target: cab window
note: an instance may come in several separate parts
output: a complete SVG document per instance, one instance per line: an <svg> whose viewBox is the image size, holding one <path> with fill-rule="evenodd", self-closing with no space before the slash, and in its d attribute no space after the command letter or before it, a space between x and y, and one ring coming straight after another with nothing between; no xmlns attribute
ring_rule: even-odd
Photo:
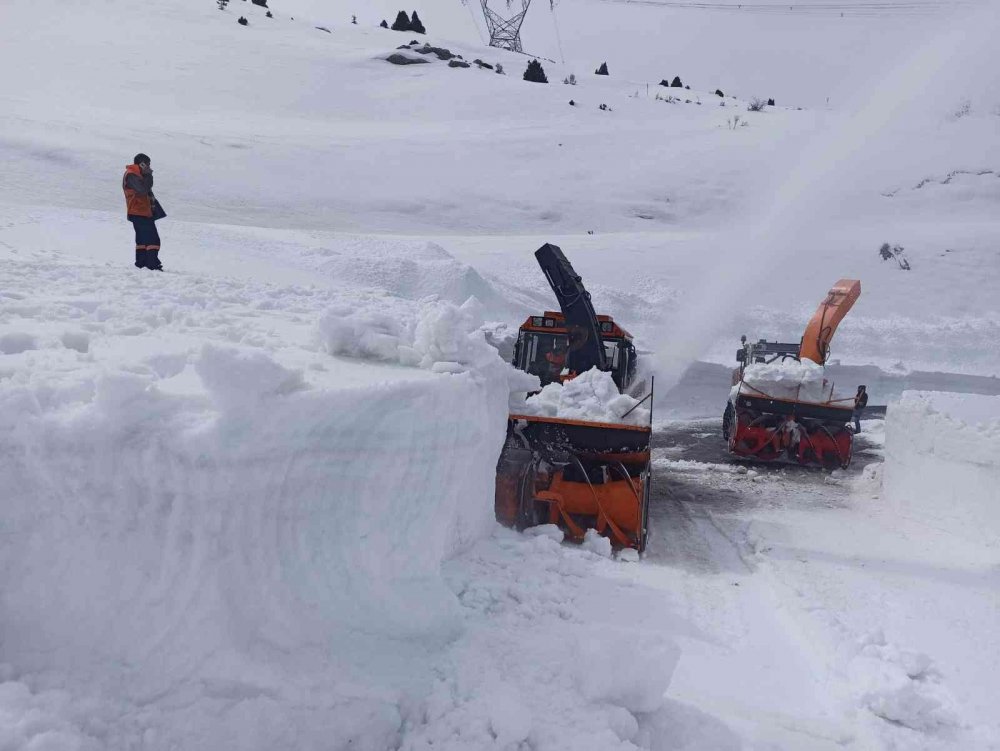
<svg viewBox="0 0 1000 751"><path fill-rule="evenodd" d="M562 334L546 334L535 332L524 332L521 344L519 363L520 368L527 372L538 376L544 385L557 380L565 367L568 348L568 337Z"/></svg>

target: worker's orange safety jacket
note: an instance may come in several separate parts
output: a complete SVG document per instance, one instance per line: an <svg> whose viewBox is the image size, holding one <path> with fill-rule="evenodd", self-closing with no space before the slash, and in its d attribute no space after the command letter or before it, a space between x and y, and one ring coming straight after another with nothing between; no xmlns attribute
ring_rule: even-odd
<svg viewBox="0 0 1000 751"><path fill-rule="evenodd" d="M143 182L143 176L138 165L129 164L126 169L122 184L127 206L127 214L131 216L152 217L153 213L150 192L141 193L129 185L130 182L134 184L135 180L130 181L129 177L133 175L139 178L138 182Z"/></svg>

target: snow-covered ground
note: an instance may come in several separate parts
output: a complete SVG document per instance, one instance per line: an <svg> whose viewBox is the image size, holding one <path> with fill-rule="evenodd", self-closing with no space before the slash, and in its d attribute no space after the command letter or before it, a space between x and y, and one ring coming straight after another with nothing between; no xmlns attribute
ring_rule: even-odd
<svg viewBox="0 0 1000 751"><path fill-rule="evenodd" d="M274 18L240 0L220 12L210 0L5 2L0 10L0 663L0 749L459 749L996 748L1000 618L993 418L982 417L996 398L899 397L904 388L1000 393L1000 83L996 3L826 3L714 5L567 0L531 8L524 45L544 58L550 86L520 81L526 58L482 46L478 4L430 0L419 10L432 42L507 70L391 65L383 59L415 36L376 28L398 10L386 0L270 0ZM493 473L510 397L534 386L498 358L523 315L555 303L530 253L544 241L563 246L597 305L632 332L658 382L655 498L649 555L639 564L605 558L601 545L565 546L547 529L520 536L492 522ZM868 422L852 473L767 472L727 462L717 431L739 334L793 341L834 279L862 278L864 294L837 334L829 375L845 389L864 381L889 420ZM150 153L167 219L160 223L165 274L134 270L119 184L122 168L137 151ZM877 254L882 242L902 246L910 271ZM754 96L776 98L778 106L747 112ZM679 74L691 90L655 86ZM606 59L611 76L590 75Z"/></svg>

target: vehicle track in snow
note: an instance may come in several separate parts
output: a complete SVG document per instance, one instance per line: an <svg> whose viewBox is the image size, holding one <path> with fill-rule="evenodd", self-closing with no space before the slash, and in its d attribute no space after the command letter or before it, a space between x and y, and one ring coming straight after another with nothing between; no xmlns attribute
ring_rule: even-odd
<svg viewBox="0 0 1000 751"><path fill-rule="evenodd" d="M843 701L843 681L813 646L797 606L791 608L792 599L765 564L771 530L761 527L761 519L776 510L824 512L849 506L853 483L869 463L880 460L878 445L863 434L857 440L851 469L834 475L821 469L751 463L729 457L717 418L661 423L654 432L649 544L644 562L665 569L680 609L716 646L706 650L698 640L686 646L675 684L676 698L716 711L745 737L768 747L822 749L880 747ZM725 669L730 687L708 682L701 676ZM881 426L866 422L866 427L876 436ZM758 691L747 693L745 685L757 685Z"/></svg>
<svg viewBox="0 0 1000 751"><path fill-rule="evenodd" d="M943 566L917 543L923 530L893 516L882 495L880 479L884 425L880 418L864 422L849 470L830 473L820 469L743 462L728 455L717 418L659 423L654 433L649 545L645 557L652 577L662 577L674 607L696 627L696 638L680 640L683 653L668 696L716 714L746 741L770 748L837 749L926 749L979 748L993 731L968 720L980 709L967 693L968 656L934 635L936 629L962 629L964 621L947 610L928 614L925 602L961 602L954 584L953 564ZM990 591L973 565L959 587ZM915 659L931 666L921 672L906 667ZM930 629L931 637L908 626L915 621ZM725 682L707 680L712 673L726 675Z"/></svg>
<svg viewBox="0 0 1000 751"><path fill-rule="evenodd" d="M653 435L654 462L650 512L650 533L647 559L653 562L678 566L693 571L714 572L732 564L729 554L720 552L711 530L729 542L748 571L753 568L743 560L740 539L730 527L741 513L764 503L772 505L796 489L823 487L829 503L838 505L848 492L843 486L825 483L830 474L821 469L782 464L751 463L739 460L729 454L721 434L721 419L704 419L663 424ZM847 477L858 476L865 466L880 459L877 448L862 434L856 439L852 464L846 472ZM703 464L702 472L677 471L672 462ZM722 519L733 519L723 525Z"/></svg>

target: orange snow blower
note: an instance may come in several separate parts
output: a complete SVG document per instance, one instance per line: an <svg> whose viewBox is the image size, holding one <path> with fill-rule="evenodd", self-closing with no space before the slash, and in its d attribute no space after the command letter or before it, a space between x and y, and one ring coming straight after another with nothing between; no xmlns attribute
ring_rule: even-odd
<svg viewBox="0 0 1000 751"><path fill-rule="evenodd" d="M730 452L738 456L765 462L784 460L808 466L820 466L828 469L847 468L851 462L853 447L853 432L850 425L855 398L835 398L833 384L824 380L802 394L802 383L791 389L772 387L747 378L747 367L753 364L769 364L780 361L805 359L824 366L830 353L830 343L839 324L860 296L861 281L842 279L835 284L810 321L799 344L771 342L762 339L755 343L748 343L745 336L737 353L738 368L733 372L733 387L723 417L723 432Z"/></svg>
<svg viewBox="0 0 1000 751"><path fill-rule="evenodd" d="M643 552L647 540L651 424L640 426L512 413L508 417L506 440L497 465L495 508L497 521L518 529L549 523L559 525L571 540L582 541L589 528L609 538L615 548L633 548ZM542 383L565 382L593 368L609 372L622 394L635 384L636 354L631 335L607 316L597 316L582 281L558 247L546 243L534 254L559 302L561 313L549 311L539 316L530 316L520 328L513 356L513 366L538 376ZM649 392L640 403L652 399L652 379Z"/></svg>

